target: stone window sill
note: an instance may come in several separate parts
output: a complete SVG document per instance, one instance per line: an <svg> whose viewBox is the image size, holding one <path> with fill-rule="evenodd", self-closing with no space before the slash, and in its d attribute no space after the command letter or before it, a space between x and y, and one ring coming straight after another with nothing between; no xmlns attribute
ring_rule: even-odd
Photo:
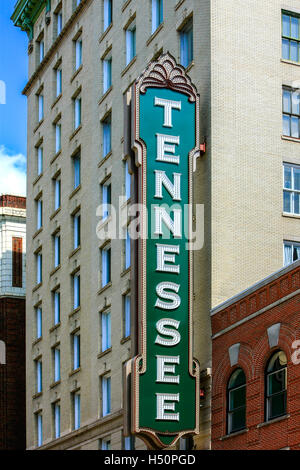
<svg viewBox="0 0 300 470"><path fill-rule="evenodd" d="M280 422L289 418L290 416L288 413L287 415L281 416L277 418L272 419L268 421L258 424L257 427L258 428L264 427L269 425L274 424L278 422Z"/></svg>
<svg viewBox="0 0 300 470"><path fill-rule="evenodd" d="M246 433L250 430L247 428L230 434L228 434L218 439L222 441L224 440L241 435Z"/></svg>
<svg viewBox="0 0 300 470"><path fill-rule="evenodd" d="M57 380L59 381L54 382L50 385L50 389L53 389L54 388L61 383L61 380Z"/></svg>
<svg viewBox="0 0 300 470"><path fill-rule="evenodd" d="M60 207L56 210L55 211L50 217L50 221L51 220L61 211L61 207Z"/></svg>
<svg viewBox="0 0 300 470"><path fill-rule="evenodd" d="M112 283L111 281L109 282L104 286L98 290L98 295L102 294L104 291L111 287Z"/></svg>
<svg viewBox="0 0 300 470"><path fill-rule="evenodd" d="M58 323L54 325L54 326L49 329L50 334L51 333L60 327L61 323L61 322Z"/></svg>
<svg viewBox="0 0 300 470"><path fill-rule="evenodd" d="M78 373L79 371L80 373L81 367L78 367L78 368L74 370L69 373L69 377L70 377Z"/></svg>
<svg viewBox="0 0 300 470"><path fill-rule="evenodd" d="M79 68L75 71L70 80L70 83L72 83L78 74L79 74L83 67L83 64L81 64Z"/></svg>
<svg viewBox="0 0 300 470"><path fill-rule="evenodd" d="M97 356L98 360L99 359L108 354L112 351L112 347L109 348L104 351L100 352Z"/></svg>
<svg viewBox="0 0 300 470"><path fill-rule="evenodd" d="M79 184L72 192L69 197L69 199L73 199L72 198L81 188L81 184Z"/></svg>
<svg viewBox="0 0 300 470"><path fill-rule="evenodd" d="M294 142L300 143L298 142L300 142L300 138L297 138L289 136L282 135L281 138L283 140Z"/></svg>
<svg viewBox="0 0 300 470"><path fill-rule="evenodd" d="M50 164L54 163L54 162L60 155L62 153L61 148L53 157L50 162Z"/></svg>
<svg viewBox="0 0 300 470"><path fill-rule="evenodd" d="M120 340L120 344L123 344L131 340L131 336L130 335L126 337L125 337Z"/></svg>
<svg viewBox="0 0 300 470"><path fill-rule="evenodd" d="M40 173L35 179L33 182L33 186L42 178L43 174L44 173Z"/></svg>
<svg viewBox="0 0 300 470"><path fill-rule="evenodd" d="M137 56L135 56L128 64L121 73L121 77L123 77L131 67L136 61L137 60Z"/></svg>
<svg viewBox="0 0 300 470"><path fill-rule="evenodd" d="M42 337L42 336L38 338L33 341L32 346L33 347L37 344L41 342L43 338Z"/></svg>
<svg viewBox="0 0 300 470"><path fill-rule="evenodd" d="M52 110L61 98L62 97L62 93L60 93L56 98L51 107Z"/></svg>
<svg viewBox="0 0 300 470"><path fill-rule="evenodd" d="M113 86L111 85L99 100L98 103L99 106L106 98L111 92L113 88Z"/></svg>
<svg viewBox="0 0 300 470"><path fill-rule="evenodd" d="M131 266L129 267L123 271L120 275L122 278L124 276L131 271Z"/></svg>
<svg viewBox="0 0 300 470"><path fill-rule="evenodd" d="M70 318L75 315L75 314L81 310L81 307L80 306L78 307L72 311L69 315L69 319Z"/></svg>
<svg viewBox="0 0 300 470"><path fill-rule="evenodd" d="M34 133L36 133L39 128L43 123L44 122L44 118L42 118L34 129L33 132Z"/></svg>
<svg viewBox="0 0 300 470"><path fill-rule="evenodd" d="M82 124L80 124L74 131L69 138L69 141L71 141L79 132L82 128Z"/></svg>
<svg viewBox="0 0 300 470"><path fill-rule="evenodd" d="M61 265L60 264L50 272L49 276L51 277L60 269Z"/></svg>
<svg viewBox="0 0 300 470"><path fill-rule="evenodd" d="M300 64L299 62L292 61L287 59L280 59L281 62L284 63L297 66L298 66L299 68Z"/></svg>
<svg viewBox="0 0 300 470"><path fill-rule="evenodd" d="M32 238L34 239L42 232L43 228L42 226L41 228L37 230L34 234Z"/></svg>
<svg viewBox="0 0 300 470"><path fill-rule="evenodd" d="M284 212L283 211L282 216L285 217L299 219L300 217L300 215L299 214L295 214Z"/></svg>
<svg viewBox="0 0 300 470"><path fill-rule="evenodd" d="M98 164L99 169L109 158L112 155L112 151L110 151L106 156L102 158Z"/></svg>
<svg viewBox="0 0 300 470"><path fill-rule="evenodd" d="M101 35L99 38L99 43L103 42L102 41L108 33L112 28L113 27L113 23L111 22L109 26L106 29Z"/></svg>
<svg viewBox="0 0 300 470"><path fill-rule="evenodd" d="M69 258L69 259L73 257L81 248L80 244L79 246L70 253Z"/></svg>
<svg viewBox="0 0 300 470"><path fill-rule="evenodd" d="M38 290L42 285L42 282L41 282L35 286L32 290L32 292L34 292Z"/></svg>
<svg viewBox="0 0 300 470"><path fill-rule="evenodd" d="M164 25L164 23L163 21L151 35L147 41L146 44L148 47L149 45L152 41L159 33L162 29Z"/></svg>
<svg viewBox="0 0 300 470"><path fill-rule="evenodd" d="M41 397L43 394L43 392L37 392L39 393L35 393L32 397L32 399L35 399Z"/></svg>

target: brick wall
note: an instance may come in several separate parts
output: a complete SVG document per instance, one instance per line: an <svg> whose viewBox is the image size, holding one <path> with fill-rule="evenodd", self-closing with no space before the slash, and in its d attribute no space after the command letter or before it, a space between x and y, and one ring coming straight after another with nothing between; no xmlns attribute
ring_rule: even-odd
<svg viewBox="0 0 300 470"><path fill-rule="evenodd" d="M0 364L0 450L25 449L25 347L25 300L14 298L2 298L0 301L0 339L6 343L6 364Z"/></svg>
<svg viewBox="0 0 300 470"><path fill-rule="evenodd" d="M221 450L252 449L256 450L267 449L278 449L287 448L300 450L300 364L296 365L292 362L293 342L300 339L300 295L298 291L300 287L300 266L298 262L294 268L292 264L289 271L268 283L264 283L255 290L246 294L222 310L216 312L212 317L213 341L212 429L212 448ZM265 390L264 371L271 354L279 349L283 350L287 357L287 413L286 417L265 423L264 406L264 396ZM239 367L244 370L246 377L246 430L226 437L226 390L228 381L234 369ZM267 329L276 323L281 323L277 345L271 348L269 342ZM228 349L233 345L240 342L240 349L237 363L231 367ZM217 336L222 330L232 328Z"/></svg>
<svg viewBox="0 0 300 470"><path fill-rule="evenodd" d="M26 198L24 197L9 195L1 195L0 198L0 207L11 207L15 208L26 209Z"/></svg>

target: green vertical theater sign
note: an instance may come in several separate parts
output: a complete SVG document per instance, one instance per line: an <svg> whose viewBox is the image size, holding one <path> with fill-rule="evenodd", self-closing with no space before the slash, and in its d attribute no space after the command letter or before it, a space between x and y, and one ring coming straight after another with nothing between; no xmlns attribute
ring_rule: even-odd
<svg viewBox="0 0 300 470"><path fill-rule="evenodd" d="M174 444L180 436L199 433L199 365L193 358L192 321L193 299L193 278L191 241L193 192L192 183L193 163L199 152L199 96L183 68L177 65L172 55L165 54L156 62L151 63L134 85L134 145L139 176L139 202L141 206L141 231L138 243L138 307L139 355L133 359L132 374L132 432L139 435L153 448L162 448Z"/></svg>

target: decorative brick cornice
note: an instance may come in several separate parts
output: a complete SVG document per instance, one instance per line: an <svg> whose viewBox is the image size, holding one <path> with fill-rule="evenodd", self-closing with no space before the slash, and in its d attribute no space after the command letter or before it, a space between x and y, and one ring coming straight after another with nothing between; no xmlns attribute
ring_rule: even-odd
<svg viewBox="0 0 300 470"><path fill-rule="evenodd" d="M10 195L0 195L0 207L8 207L13 208L26 209L26 199L27 198L18 196Z"/></svg>

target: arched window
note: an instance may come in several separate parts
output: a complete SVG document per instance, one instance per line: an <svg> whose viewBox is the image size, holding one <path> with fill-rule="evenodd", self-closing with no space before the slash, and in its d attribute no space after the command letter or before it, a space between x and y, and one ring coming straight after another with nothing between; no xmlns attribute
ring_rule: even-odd
<svg viewBox="0 0 300 470"><path fill-rule="evenodd" d="M286 414L286 405L287 383L287 359L285 353L282 351L278 351L269 359L266 369L265 375L266 381L265 385L266 405L266 421L279 417Z"/></svg>
<svg viewBox="0 0 300 470"><path fill-rule="evenodd" d="M227 391L227 432L228 434L236 432L246 428L246 378L243 370L239 368L234 371L231 376L228 382Z"/></svg>

